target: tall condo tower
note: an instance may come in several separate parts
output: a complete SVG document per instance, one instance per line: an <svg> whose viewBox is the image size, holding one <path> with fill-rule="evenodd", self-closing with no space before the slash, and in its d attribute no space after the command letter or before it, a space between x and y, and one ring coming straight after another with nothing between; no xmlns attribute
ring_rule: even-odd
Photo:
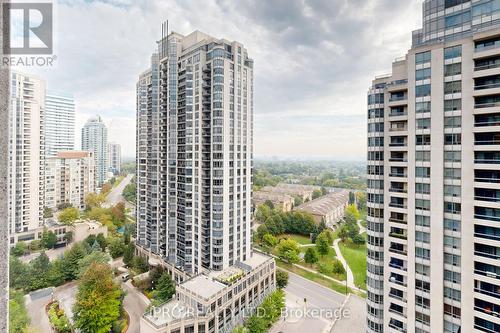
<svg viewBox="0 0 500 333"><path fill-rule="evenodd" d="M187 272L198 273L205 269L222 270L238 262L250 258L251 245L250 240L251 206L253 78L253 63L243 45L238 42L215 38L200 32L196 31L186 36L174 32L162 37L158 44L158 52L151 56L151 68L141 74L137 85L137 244Z"/></svg>
<svg viewBox="0 0 500 333"><path fill-rule="evenodd" d="M45 154L44 129L45 82L40 78L30 75L13 72L11 82L9 137L9 185L8 189L9 195L9 201L8 222L11 233L22 232L37 228L43 223Z"/></svg>
<svg viewBox="0 0 500 333"><path fill-rule="evenodd" d="M391 74L375 78L368 93L368 213L367 332L427 332L500 332L500 182L500 1L426 0L423 4L423 28L413 32L413 46L404 57L393 61Z"/></svg>
<svg viewBox="0 0 500 333"><path fill-rule="evenodd" d="M45 101L45 129L46 157L56 156L59 151L67 151L74 150L75 115L75 102L72 94L47 90Z"/></svg>
<svg viewBox="0 0 500 333"><path fill-rule="evenodd" d="M82 129L82 134L81 138L82 142L81 146L83 151L88 151L92 153L95 159L97 185L100 186L107 180L108 164L108 151L107 128L100 116L96 116L88 120Z"/></svg>

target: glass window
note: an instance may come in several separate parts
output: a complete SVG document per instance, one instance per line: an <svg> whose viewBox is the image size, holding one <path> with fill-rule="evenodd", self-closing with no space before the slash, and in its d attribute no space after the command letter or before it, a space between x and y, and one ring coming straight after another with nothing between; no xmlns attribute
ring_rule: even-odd
<svg viewBox="0 0 500 333"><path fill-rule="evenodd" d="M416 65L417 64L421 64L425 63L430 62L431 58L431 52L429 51L425 51L427 52L417 53L415 56Z"/></svg>
<svg viewBox="0 0 500 333"><path fill-rule="evenodd" d="M431 126L431 119L429 118L419 118L421 119L417 119L416 122L417 129L429 129Z"/></svg>
<svg viewBox="0 0 500 333"><path fill-rule="evenodd" d="M451 100L445 100L444 103L444 111L454 111L461 110L461 99L453 99Z"/></svg>
<svg viewBox="0 0 500 333"><path fill-rule="evenodd" d="M452 63L454 64L449 64L444 66L444 76L450 76L457 75L461 74L461 63Z"/></svg>
<svg viewBox="0 0 500 333"><path fill-rule="evenodd" d="M453 116L451 117L445 117L444 120L444 128L460 128L461 126L461 116Z"/></svg>
<svg viewBox="0 0 500 333"><path fill-rule="evenodd" d="M466 11L461 13L449 16L445 18L445 26L446 28L450 28L460 26L466 23L471 21L471 15L470 11Z"/></svg>
<svg viewBox="0 0 500 333"><path fill-rule="evenodd" d="M431 77L431 68L424 68L426 69L422 69L416 70L416 80L422 80L427 79Z"/></svg>
<svg viewBox="0 0 500 333"><path fill-rule="evenodd" d="M418 102L415 104L416 112L417 113L421 113L430 112L431 110L431 102Z"/></svg>
<svg viewBox="0 0 500 333"><path fill-rule="evenodd" d="M445 82L444 85L444 93L447 94L460 93L462 88L462 82L460 81L452 81L450 82Z"/></svg>
<svg viewBox="0 0 500 333"><path fill-rule="evenodd" d="M427 178L431 177L430 176L430 168L428 167L416 167L416 177Z"/></svg>
<svg viewBox="0 0 500 333"><path fill-rule="evenodd" d="M422 85L416 86L416 97L420 97L429 96L431 95L431 85L429 84L424 84L426 85Z"/></svg>
<svg viewBox="0 0 500 333"><path fill-rule="evenodd" d="M457 46L446 48L444 50L444 59L451 59L459 57L461 57L461 45L457 45Z"/></svg>

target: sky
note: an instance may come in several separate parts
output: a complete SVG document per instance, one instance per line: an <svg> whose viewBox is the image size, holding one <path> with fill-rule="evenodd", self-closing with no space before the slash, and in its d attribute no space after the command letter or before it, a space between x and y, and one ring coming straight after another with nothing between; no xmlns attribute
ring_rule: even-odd
<svg viewBox="0 0 500 333"><path fill-rule="evenodd" d="M123 157L135 157L135 85L139 74L148 68L151 56L161 33L161 21L169 20L169 30L184 34L199 30L219 38L238 41L244 44L254 62L254 152L257 157L311 158L339 160L364 160L366 153L366 93L374 76L390 72L392 60L405 54L411 43L411 32L421 25L421 0L195 0L124 0L90 1L56 1L54 16L56 65L52 68L16 68L20 71L37 74L46 80L48 88L73 93L76 101L76 149L80 148L80 129L89 117L100 114L107 125L109 141L121 143Z"/></svg>

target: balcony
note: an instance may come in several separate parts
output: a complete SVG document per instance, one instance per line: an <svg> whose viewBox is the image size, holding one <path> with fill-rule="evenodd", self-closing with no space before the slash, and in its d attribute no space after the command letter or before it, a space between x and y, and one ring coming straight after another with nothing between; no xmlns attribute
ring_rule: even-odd
<svg viewBox="0 0 500 333"><path fill-rule="evenodd" d="M399 238L397 239L407 240L407 235L404 233L390 232L389 235L390 237Z"/></svg>

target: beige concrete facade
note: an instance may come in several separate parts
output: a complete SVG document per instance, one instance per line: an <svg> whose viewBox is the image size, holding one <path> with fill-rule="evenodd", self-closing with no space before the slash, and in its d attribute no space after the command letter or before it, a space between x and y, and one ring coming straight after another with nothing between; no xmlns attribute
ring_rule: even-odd
<svg viewBox="0 0 500 333"><path fill-rule="evenodd" d="M394 61L392 74L375 79L369 92L368 105L368 265L367 279L368 332L409 332L413 333L438 332L500 332L500 229L497 224L500 219L500 143L497 138L500 132L500 29L491 28L484 31L467 34L451 40L415 45L404 58Z"/></svg>
<svg viewBox="0 0 500 333"><path fill-rule="evenodd" d="M12 72L11 77L11 86L9 134L10 138L9 151L10 162L9 171L9 215L8 220L10 232L21 232L38 228L43 222L44 190L44 163L45 158L44 123L45 87L45 81L35 76Z"/></svg>
<svg viewBox="0 0 500 333"><path fill-rule="evenodd" d="M51 157L46 159L45 180L45 206L55 210L59 204L68 203L79 209L85 209L85 199L88 194L96 191L95 160L91 152L77 151L66 151L62 152L58 152L56 157Z"/></svg>
<svg viewBox="0 0 500 333"><path fill-rule="evenodd" d="M232 266L221 272L206 272L189 278L177 286L174 299L145 313L141 319L141 333L230 333L235 326L242 324L243 320L251 315L264 298L276 289L275 282L275 262L272 258L260 253L253 253L250 259Z"/></svg>

